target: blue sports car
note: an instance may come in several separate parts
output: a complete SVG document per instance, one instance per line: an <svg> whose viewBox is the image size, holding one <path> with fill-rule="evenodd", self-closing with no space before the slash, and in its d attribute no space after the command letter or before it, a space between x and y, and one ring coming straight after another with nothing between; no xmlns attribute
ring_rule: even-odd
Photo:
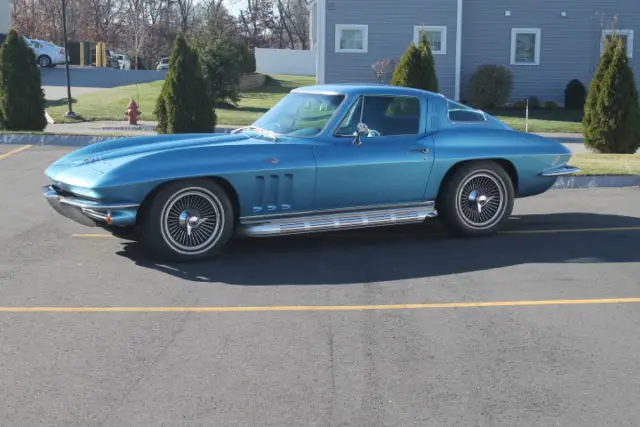
<svg viewBox="0 0 640 427"><path fill-rule="evenodd" d="M157 257L177 261L201 260L217 255L237 232L253 238L414 223L437 217L453 235L482 236L497 232L511 215L514 199L542 194L552 187L558 176L580 172L568 164L572 152L558 141L514 130L485 112L454 102L440 94L409 88L384 85L342 84L304 87L293 90L251 126L240 128L230 134L182 134L116 139L90 145L62 157L45 171L51 183L44 188L44 196L57 213L88 226L98 226L117 234L129 233L140 239Z"/></svg>

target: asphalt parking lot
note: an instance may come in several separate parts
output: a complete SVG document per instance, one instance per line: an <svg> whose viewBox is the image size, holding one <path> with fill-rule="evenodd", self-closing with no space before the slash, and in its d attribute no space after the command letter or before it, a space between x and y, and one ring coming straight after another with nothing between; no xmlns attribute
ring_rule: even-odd
<svg viewBox="0 0 640 427"><path fill-rule="evenodd" d="M545 195L519 201L507 232L489 239L463 240L442 236L438 226L369 230L324 235L235 242L225 256L214 262L188 265L164 265L148 259L136 244L75 224L53 213L41 196L44 168L70 149L57 147L0 146L0 195L3 201L0 234L0 304L0 425L41 426L267 425L272 426L637 426L640 415L638 377L640 366L640 189L555 190Z"/></svg>

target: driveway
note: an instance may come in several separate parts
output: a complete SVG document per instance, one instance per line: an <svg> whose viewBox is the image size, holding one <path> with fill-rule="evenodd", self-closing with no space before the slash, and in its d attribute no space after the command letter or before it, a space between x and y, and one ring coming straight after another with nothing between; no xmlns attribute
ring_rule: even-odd
<svg viewBox="0 0 640 427"><path fill-rule="evenodd" d="M0 417L4 425L123 426L191 425L338 426L567 426L635 426L639 418L640 322L638 278L640 274L640 207L637 189L556 190L534 198L519 200L507 232L487 239L456 239L442 236L437 221L424 228L414 226L287 238L237 240L219 260L195 264L165 264L149 259L135 242L120 240L95 229L84 228L55 214L42 198L43 170L70 148L36 146L25 149L0 145L0 195L6 202L0 228L0 326Z"/></svg>
<svg viewBox="0 0 640 427"><path fill-rule="evenodd" d="M146 83L164 79L166 75L166 71L146 70L122 70L100 67L81 67L75 66L70 68L70 75L72 98L85 93L121 86L132 85L138 83ZM42 81L44 91L47 100L52 101L67 98L67 87L66 70L64 66L59 66L52 69L41 69Z"/></svg>

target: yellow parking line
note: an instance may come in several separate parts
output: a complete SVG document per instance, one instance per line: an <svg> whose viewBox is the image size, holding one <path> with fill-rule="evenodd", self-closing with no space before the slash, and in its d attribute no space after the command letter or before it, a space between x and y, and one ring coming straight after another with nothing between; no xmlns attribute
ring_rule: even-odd
<svg viewBox="0 0 640 427"><path fill-rule="evenodd" d="M205 307L0 307L0 313L56 312L104 312L111 313L134 312L142 313L159 312L209 312L213 313L234 312L272 312L295 311L349 311L427 309L446 308L476 308L499 307L544 306L616 304L640 303L640 298L610 298L604 299L560 300L538 300L482 302L436 303L408 304L368 305L305 306L271 306Z"/></svg>
<svg viewBox="0 0 640 427"><path fill-rule="evenodd" d="M4 154L0 155L0 160L4 159L12 155L16 154L29 148L33 146L31 145L26 145L21 147L10 151Z"/></svg>
<svg viewBox="0 0 640 427"><path fill-rule="evenodd" d="M624 231L640 231L640 226L633 227L614 227L592 228L560 229L540 229L518 230L511 230L499 231L498 234L541 234L564 233L576 233L599 232ZM71 236L75 238L113 238L114 236L110 234L98 233L100 234L72 234ZM445 234L433 234L439 236L445 236Z"/></svg>

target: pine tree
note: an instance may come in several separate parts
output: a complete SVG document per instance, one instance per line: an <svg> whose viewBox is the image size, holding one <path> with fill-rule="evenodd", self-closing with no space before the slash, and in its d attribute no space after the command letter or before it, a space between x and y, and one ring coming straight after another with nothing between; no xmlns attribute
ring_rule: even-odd
<svg viewBox="0 0 640 427"><path fill-rule="evenodd" d="M45 114L46 102L41 80L41 75L37 65L35 56L33 52L18 33L12 29L0 49L0 129L12 131L43 131L47 125Z"/></svg>
<svg viewBox="0 0 640 427"><path fill-rule="evenodd" d="M598 152L606 153L634 154L640 147L640 109L638 92L633 72L629 65L624 45L620 39L614 38L608 43L592 82L585 106L585 111L583 122L586 146Z"/></svg>
<svg viewBox="0 0 640 427"><path fill-rule="evenodd" d="M434 92L439 92L438 82L433 56L426 37L423 33L420 43L417 47L413 42L409 47L401 59L393 74L391 82L392 85L416 88Z"/></svg>
<svg viewBox="0 0 640 427"><path fill-rule="evenodd" d="M209 95L197 52L190 47L184 35L180 33L176 39L171 54L169 62L169 69L161 92L157 100L154 112L158 120L158 132L171 134L184 133L209 133L215 131L216 121L216 115L214 109L214 101Z"/></svg>

